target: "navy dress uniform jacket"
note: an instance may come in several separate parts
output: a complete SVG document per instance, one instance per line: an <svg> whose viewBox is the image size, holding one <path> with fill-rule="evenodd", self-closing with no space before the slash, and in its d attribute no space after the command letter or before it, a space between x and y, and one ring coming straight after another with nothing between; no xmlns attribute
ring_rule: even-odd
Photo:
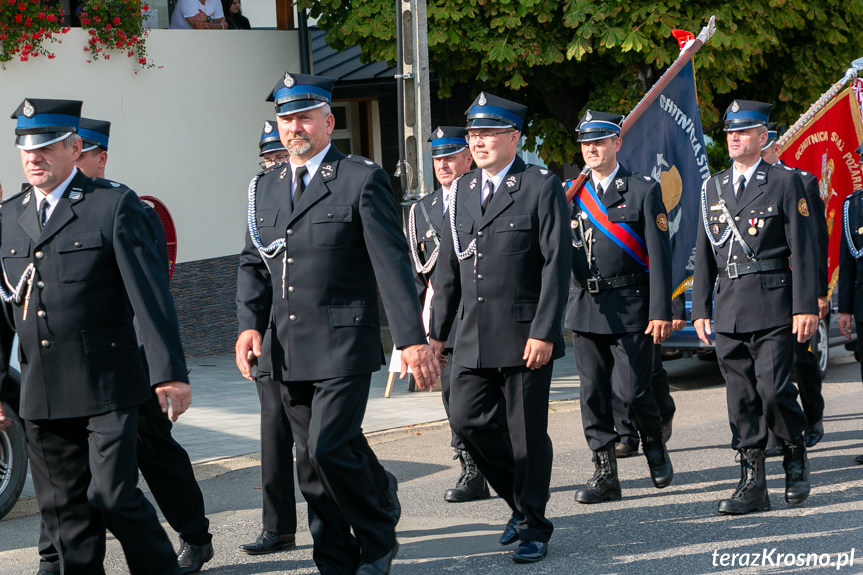
<svg viewBox="0 0 863 575"><path fill-rule="evenodd" d="M863 250L863 191L857 191L846 197L848 219L846 223L843 217L843 228L840 238L840 255L838 285L838 309L840 313L851 313L857 322L863 322L863 259L854 259L847 242L846 229L849 231L856 250ZM843 204L843 215L846 208Z"/></svg>
<svg viewBox="0 0 863 575"><path fill-rule="evenodd" d="M527 165L517 156L504 181L495 192L484 215L480 206L482 174L480 168L467 173L457 181L458 189L455 208L455 219L460 245L463 251L475 238L477 254L461 262L456 255L451 231L444 234L435 277L431 338L447 340L456 317L459 321L453 360L457 365L473 368L525 366L524 350L528 338L554 342L553 360L564 355L561 324L569 281L571 252L565 196L559 179L546 169Z"/></svg>
<svg viewBox="0 0 863 575"><path fill-rule="evenodd" d="M650 177L633 174L621 166L616 177L601 198L602 205L606 207L610 221L628 224L645 242L649 257L650 274L649 282L611 289L605 289L593 294L581 286L587 286L587 279L594 277L587 256L587 246L572 249L572 276L580 285L572 284L566 314L565 326L569 329L586 333L609 334L644 332L650 320L672 320L671 301L672 285L671 272L671 255L666 213L659 184ZM612 240L598 229L594 229L592 251L596 266L602 278L607 279L645 272L644 267ZM571 228L572 240L577 240L589 221L580 218L580 207L573 201L571 222L579 228Z"/></svg>
<svg viewBox="0 0 863 575"><path fill-rule="evenodd" d="M19 339L19 357L22 375L21 416L31 420L83 417L136 406L150 398L152 385L174 380L188 382L173 298L169 292L166 265L152 241L151 223L137 195L122 184L85 176L79 171L69 184L42 231L34 204L42 199L29 188L5 202L0 213L0 258L10 283L16 284L30 262L35 265L35 278L26 318L23 318L24 298L12 310ZM138 326L148 362L149 379L139 353L135 322Z"/></svg>
<svg viewBox="0 0 863 575"><path fill-rule="evenodd" d="M805 313L817 315L818 267L818 247L812 214L808 207L802 178L794 172L761 161L739 199L734 198L734 184L731 180L732 167L705 181L708 223L718 240L728 224L719 215L723 212L711 210L719 201L714 181L719 180L722 196L744 239L759 261L777 258L790 258L790 268L747 274L735 279L721 276L716 284L714 305L713 289L718 270L729 262L744 264L749 261L743 250L731 235L722 246L714 249L707 236L703 221L698 230L692 302L692 319L710 318L714 307L719 312L713 316L715 332L744 333L791 325L792 315ZM749 235L750 219L763 219L763 227L756 227L756 235Z"/></svg>
<svg viewBox="0 0 863 575"><path fill-rule="evenodd" d="M291 204L291 168L281 165L263 174L256 185L256 225L264 247L281 237L286 240L285 251L274 258L263 258L252 242L248 229L239 267L237 301L240 332L253 328L264 335L260 367L278 381L309 381L369 373L379 370L383 361L378 300L379 287L397 349L427 343L413 277L408 266L408 246L397 215L392 189L386 172L369 160L356 156L344 156L332 145L294 209Z"/></svg>

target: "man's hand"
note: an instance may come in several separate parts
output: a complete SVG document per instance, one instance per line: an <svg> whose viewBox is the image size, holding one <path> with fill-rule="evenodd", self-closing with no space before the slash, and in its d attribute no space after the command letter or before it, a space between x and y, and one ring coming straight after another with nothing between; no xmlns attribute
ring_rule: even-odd
<svg viewBox="0 0 863 575"><path fill-rule="evenodd" d="M686 320L675 319L677 320L672 320L672 327L673 331L679 331L685 328L686 324Z"/></svg>
<svg viewBox="0 0 863 575"><path fill-rule="evenodd" d="M162 412L167 414L173 422L176 422L180 415L186 411L191 403L191 388L188 383L177 381L169 381L158 384L155 388L155 392Z"/></svg>
<svg viewBox="0 0 863 575"><path fill-rule="evenodd" d="M818 308L819 312L818 314L820 319L824 319L827 315L829 310L828 301L826 297L818 297Z"/></svg>
<svg viewBox="0 0 863 575"><path fill-rule="evenodd" d="M208 23L207 16L203 11L199 9L199 12L193 16L186 18L186 19L192 27L194 29L208 29L209 27Z"/></svg>
<svg viewBox="0 0 863 575"><path fill-rule="evenodd" d="M838 322L839 329L843 336L850 340L851 338L851 332L853 317L851 313L841 312Z"/></svg>
<svg viewBox="0 0 863 575"><path fill-rule="evenodd" d="M430 345L426 344L416 344L408 347L401 350L401 368L400 379L404 379L408 371L408 366L411 368L414 378L419 389L430 389L435 383L440 376L441 369L438 359L440 353L435 353ZM442 344L440 351L443 349Z"/></svg>
<svg viewBox="0 0 863 575"><path fill-rule="evenodd" d="M650 320L647 328L644 333L648 335L653 335L654 344L661 344L672 332L672 322L665 320Z"/></svg>
<svg viewBox="0 0 863 575"><path fill-rule="evenodd" d="M817 314L795 314L793 316L792 333L797 334L797 341L801 343L808 341L816 331L819 319Z"/></svg>
<svg viewBox="0 0 863 575"><path fill-rule="evenodd" d="M251 369L257 362L257 358L261 357L261 349L262 335L256 330L250 329L242 332L239 336L235 345L235 362L241 373L246 379L253 380Z"/></svg>
<svg viewBox="0 0 863 575"><path fill-rule="evenodd" d="M545 365L550 360L553 349L553 343L549 341L529 338L526 343L523 358L526 362L526 367L533 370L537 369Z"/></svg>
<svg viewBox="0 0 863 575"><path fill-rule="evenodd" d="M698 336L701 341L708 345L713 345L708 336L713 333L712 332L710 321L710 319L705 318L702 318L694 320L693 324L696 330Z"/></svg>
<svg viewBox="0 0 863 575"><path fill-rule="evenodd" d="M5 413L1 402L0 405L0 431L7 429L12 425L11 417L7 417Z"/></svg>

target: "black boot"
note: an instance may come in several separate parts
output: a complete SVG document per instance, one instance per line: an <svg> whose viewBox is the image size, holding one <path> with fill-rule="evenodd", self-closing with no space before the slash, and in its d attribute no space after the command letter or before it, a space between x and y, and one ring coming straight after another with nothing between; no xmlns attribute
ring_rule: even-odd
<svg viewBox="0 0 863 575"><path fill-rule="evenodd" d="M750 448L739 450L741 466L741 476L739 484L730 499L724 499L719 502L718 509L719 514L744 514L754 511L766 511L770 509L769 496L766 483L765 456L761 449Z"/></svg>
<svg viewBox="0 0 863 575"><path fill-rule="evenodd" d="M455 458L461 459L462 473L457 482L455 487L447 490L444 496L445 501L450 502L465 502L480 499L485 499L490 497L489 489L486 481L482 474L477 467L475 462L467 451L457 449Z"/></svg>
<svg viewBox="0 0 863 575"><path fill-rule="evenodd" d="M661 430L657 429L653 433L649 434L642 433L642 449L647 460L650 471L652 481L655 487L660 489L666 487L671 483L673 476L673 468L665 445L661 436Z"/></svg>
<svg viewBox="0 0 863 575"><path fill-rule="evenodd" d="M802 436L792 441L783 441L783 448L784 454L783 465L786 475L785 501L791 505L799 504L806 500L810 492L809 467L804 439Z"/></svg>
<svg viewBox="0 0 863 575"><path fill-rule="evenodd" d="M594 475L588 481L585 489L578 490L575 495L575 500L580 503L589 504L598 503L604 501L619 500L621 496L621 489L618 477L616 455L613 443L609 443L601 449L593 452L592 457L595 467Z"/></svg>

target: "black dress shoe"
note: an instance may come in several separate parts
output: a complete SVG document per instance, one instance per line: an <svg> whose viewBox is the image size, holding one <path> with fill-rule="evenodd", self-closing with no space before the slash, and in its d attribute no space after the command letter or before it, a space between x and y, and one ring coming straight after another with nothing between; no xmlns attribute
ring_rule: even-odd
<svg viewBox="0 0 863 575"><path fill-rule="evenodd" d="M240 545L239 549L247 554L254 555L266 554L279 551L284 551L292 549L296 546L295 539L295 534L291 533L281 534L264 530L258 537L255 542L248 544Z"/></svg>
<svg viewBox="0 0 863 575"><path fill-rule="evenodd" d="M731 498L720 500L718 507L718 513L724 515L740 515L756 511L766 511L770 509L769 495L766 482L765 459L763 451L755 448L740 449L741 476L737 487Z"/></svg>
<svg viewBox="0 0 863 575"><path fill-rule="evenodd" d="M392 550L381 558L371 563L362 563L358 568L355 575L385 575L389 574L392 561L398 552L399 546L397 541Z"/></svg>
<svg viewBox="0 0 863 575"><path fill-rule="evenodd" d="M855 458L855 462L859 464L863 464L863 455L860 455Z"/></svg>
<svg viewBox="0 0 863 575"><path fill-rule="evenodd" d="M182 575L200 572L204 564L212 559L214 555L214 549L211 541L202 546L190 544L180 539L181 547L178 556L178 564Z"/></svg>
<svg viewBox="0 0 863 575"><path fill-rule="evenodd" d="M512 560L517 563L531 563L543 560L548 554L548 542L524 540L520 542L516 552Z"/></svg>
<svg viewBox="0 0 863 575"><path fill-rule="evenodd" d="M624 443L620 443L615 445L615 449L614 450L617 458L623 458L630 457L638 453L638 443L634 448L628 444Z"/></svg>
<svg viewBox="0 0 863 575"><path fill-rule="evenodd" d="M517 529L517 524L525 518L517 513L513 513L510 519L507 523L499 540L500 545L509 545L519 540Z"/></svg>
<svg viewBox="0 0 863 575"><path fill-rule="evenodd" d="M824 433L823 420L822 420L804 430L804 434L805 444L807 448L813 448L823 437Z"/></svg>
<svg viewBox="0 0 863 575"><path fill-rule="evenodd" d="M593 452L592 457L595 467L595 473L587 483L584 489L578 490L575 495L575 500L580 503L589 504L599 503L605 501L619 500L621 496L621 489L617 471L616 450L623 445L619 443L614 449L611 442L601 449Z"/></svg>
<svg viewBox="0 0 863 575"><path fill-rule="evenodd" d="M490 497L490 494L487 482L469 453L465 450L456 449L456 455L453 459L459 459L461 463L462 472L454 488L447 489L444 496L444 500L448 502L465 502L480 499L486 499Z"/></svg>

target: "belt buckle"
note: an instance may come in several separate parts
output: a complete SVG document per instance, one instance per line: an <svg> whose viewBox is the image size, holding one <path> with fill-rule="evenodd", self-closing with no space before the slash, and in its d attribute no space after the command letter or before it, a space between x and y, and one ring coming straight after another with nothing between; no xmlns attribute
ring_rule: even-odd
<svg viewBox="0 0 863 575"><path fill-rule="evenodd" d="M726 272L729 279L736 279L739 277L737 263L729 263L726 267Z"/></svg>
<svg viewBox="0 0 863 575"><path fill-rule="evenodd" d="M587 288L589 293L595 294L600 292L599 284L599 278L588 278L586 284L587 282Z"/></svg>

